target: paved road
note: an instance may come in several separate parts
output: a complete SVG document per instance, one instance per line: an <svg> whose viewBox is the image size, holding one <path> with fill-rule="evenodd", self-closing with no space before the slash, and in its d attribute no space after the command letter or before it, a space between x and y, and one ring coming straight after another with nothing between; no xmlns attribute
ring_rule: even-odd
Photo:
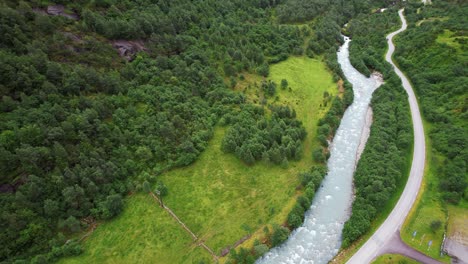
<svg viewBox="0 0 468 264"><path fill-rule="evenodd" d="M406 21L403 15L403 9L400 9L399 14L403 26L398 30L388 35L387 37L389 49L386 55L386 60L392 64L397 75L401 78L403 86L407 93L410 105L411 114L413 122L414 138L413 160L408 181L402 194L397 204L385 221L373 235L347 263L352 264L358 264L369 263L375 258L385 251L386 247L390 246L393 235L398 233L418 194L422 181L425 163L425 139L422 121L416 97L408 80L400 70L395 65L392 60L392 56L395 49L394 45L392 41L393 37L399 33L405 30L407 26Z"/></svg>

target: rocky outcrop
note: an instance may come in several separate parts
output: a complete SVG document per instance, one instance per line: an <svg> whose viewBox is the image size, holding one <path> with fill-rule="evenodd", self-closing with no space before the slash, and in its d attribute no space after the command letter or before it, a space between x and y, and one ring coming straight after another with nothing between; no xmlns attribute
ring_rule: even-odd
<svg viewBox="0 0 468 264"><path fill-rule="evenodd" d="M136 53L147 50L144 45L145 44L141 41L135 41L121 40L117 40L112 42L112 46L118 51L119 55L129 61L133 60Z"/></svg>
<svg viewBox="0 0 468 264"><path fill-rule="evenodd" d="M44 9L38 8L33 8L33 12L44 15L57 16L61 16L74 20L78 20L80 19L79 15L75 12L69 13L70 12L65 12L65 6L61 5L49 5L51 6L46 6L48 7Z"/></svg>

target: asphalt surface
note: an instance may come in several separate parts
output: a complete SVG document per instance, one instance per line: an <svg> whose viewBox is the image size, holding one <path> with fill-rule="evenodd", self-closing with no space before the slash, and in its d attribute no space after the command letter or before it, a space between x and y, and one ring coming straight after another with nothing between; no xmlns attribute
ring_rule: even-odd
<svg viewBox="0 0 468 264"><path fill-rule="evenodd" d="M395 47L392 41L393 37L403 31L407 29L407 24L403 14L403 8L398 12L403 25L400 29L388 35L387 38L389 48L386 55L386 59L393 67L396 73L402 81L402 84L408 95L413 124L414 136L414 145L412 165L407 183L403 192L397 204L385 221L372 236L347 263L352 264L360 264L369 263L375 258L381 254L387 252L387 248L392 244L392 239L395 234L399 234L399 231L417 196L420 188L423 176L425 164L425 138L423 126L417 100L413 91L411 84L401 71L396 66L392 61L392 57Z"/></svg>

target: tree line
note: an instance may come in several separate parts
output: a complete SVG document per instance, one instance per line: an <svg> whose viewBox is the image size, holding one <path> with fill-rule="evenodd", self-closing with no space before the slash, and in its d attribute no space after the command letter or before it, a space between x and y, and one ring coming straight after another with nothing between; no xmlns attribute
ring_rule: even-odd
<svg viewBox="0 0 468 264"><path fill-rule="evenodd" d="M356 169L354 177L355 197L352 206L352 214L344 226L342 247L346 247L370 230L372 222L387 204L398 188L403 188L409 173L409 163L411 158L412 142L412 124L407 96L398 77L393 71L390 65L382 62L387 46L385 35L399 26L397 10L394 6L382 13L362 14L351 21L345 31L352 37L350 49L350 60L354 67L364 74L369 75L374 71L378 71L383 74L385 83L375 91L371 103L374 115L369 137Z"/></svg>
<svg viewBox="0 0 468 264"><path fill-rule="evenodd" d="M443 157L441 163L434 164L439 180L439 188L444 201L455 204L467 199L467 193L468 181L466 171L466 163L468 159L467 117L467 106L465 98L466 92L467 70L466 63L467 49L465 44L466 34L466 14L468 7L467 3L441 2L434 2L431 6L409 5L406 11L409 24L409 28L397 41L396 59L401 67L408 75L414 85L420 103L423 116L432 124L428 134L431 140L434 155L439 155ZM446 42L437 39L448 31L450 40ZM445 17L447 20L423 21L428 17Z"/></svg>
<svg viewBox="0 0 468 264"><path fill-rule="evenodd" d="M288 108L275 107L273 121L266 119L264 112L257 112L243 96L230 90L223 79L247 71L268 76L269 64L302 52L305 33L295 26L272 24L272 10L276 1L162 1L55 1L80 15L80 21L33 12L33 8L46 8L45 3L36 1L4 1L0 2L1 39L0 44L0 228L5 231L0 234L0 262L37 263L52 262L63 256L78 254L83 250L75 241L65 242L96 221L117 216L125 206L122 197L157 181L157 175L171 168L188 165L196 160L212 136L214 126L228 113L232 115L241 108L245 120L264 120L266 127L291 131L289 138L271 139L279 146L274 151L293 159L305 134L303 127ZM143 41L147 51L136 55L130 63L122 60L108 42L120 38ZM237 136L254 137L264 129L259 122L258 131ZM245 145L241 149L256 153L251 145ZM264 90L274 94L274 87L266 85Z"/></svg>

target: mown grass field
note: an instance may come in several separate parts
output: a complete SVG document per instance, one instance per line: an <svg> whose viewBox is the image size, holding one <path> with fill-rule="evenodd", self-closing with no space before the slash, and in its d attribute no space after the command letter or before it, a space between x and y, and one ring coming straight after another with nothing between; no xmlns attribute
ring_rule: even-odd
<svg viewBox="0 0 468 264"><path fill-rule="evenodd" d="M169 188L169 195L163 200L194 233L218 254L225 248L248 234L253 234L252 238L244 243L248 246L263 235L263 228L274 223L282 224L295 202L299 181L297 175L300 171L307 170L313 163L311 156L311 146L318 143L314 138L318 119L325 113L327 107L321 107L324 92L337 93L336 85L332 82L332 78L322 62L302 57L294 57L271 67L270 77L279 84L283 78L288 80L291 89L281 90L278 85L278 98L276 103L291 105L295 108L298 118L303 121L308 133L304 143L304 156L299 162L290 162L287 169L269 164L261 163L248 167L233 155L223 153L220 147L226 127L217 127L209 145L196 162L188 167L172 170L159 177ZM201 261L212 262L210 255L192 242L191 237L164 211L147 195L139 194L126 199L127 207L120 217L110 222L100 225L88 240L84 242L85 253L78 257L65 260L61 263L94 263L98 262L117 263L197 263ZM252 83L250 91L245 91L252 101L258 92L254 90L253 82L260 81L261 77L249 75L243 83L239 83L237 89L241 90L247 86L247 81Z"/></svg>
<svg viewBox="0 0 468 264"><path fill-rule="evenodd" d="M418 264L419 262L401 255L393 254L386 254L379 257L372 262L374 264Z"/></svg>

